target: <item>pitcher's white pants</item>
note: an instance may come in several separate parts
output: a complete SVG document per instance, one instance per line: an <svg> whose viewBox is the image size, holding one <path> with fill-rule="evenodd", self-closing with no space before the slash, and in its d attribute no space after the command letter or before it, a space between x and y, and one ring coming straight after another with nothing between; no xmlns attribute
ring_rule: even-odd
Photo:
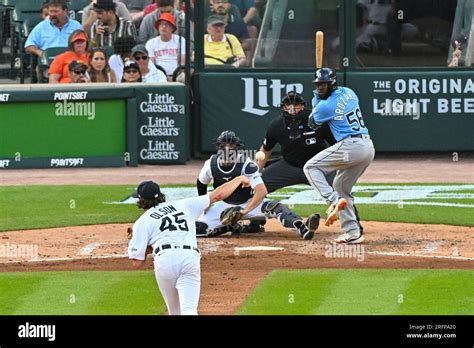
<svg viewBox="0 0 474 348"><path fill-rule="evenodd" d="M160 290L167 306L169 315L198 315L197 311L200 294L200 283L201 279L200 272L200 255L196 250L180 249L165 249L157 254L154 259L155 275Z"/></svg>

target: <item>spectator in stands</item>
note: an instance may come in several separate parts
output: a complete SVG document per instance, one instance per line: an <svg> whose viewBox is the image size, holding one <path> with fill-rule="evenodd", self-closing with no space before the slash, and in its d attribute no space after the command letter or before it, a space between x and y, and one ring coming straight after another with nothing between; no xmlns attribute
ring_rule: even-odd
<svg viewBox="0 0 474 348"><path fill-rule="evenodd" d="M151 61L149 58L148 52L145 45L136 45L132 50L132 55L133 59L139 66L143 81L144 82L154 83L167 82L167 77L164 71L159 70Z"/></svg>
<svg viewBox="0 0 474 348"><path fill-rule="evenodd" d="M140 24L143 19L144 15L144 11L147 5L140 1L129 1L121 0L124 1L127 5L127 7L132 16L132 20L136 27L139 28ZM144 2L150 2L150 0L149 0Z"/></svg>
<svg viewBox="0 0 474 348"><path fill-rule="evenodd" d="M451 59L448 63L448 67L464 67L465 65L465 61L462 57L463 50L465 50L467 46L467 37L461 34L454 35L454 36L452 40L452 46L454 50L452 54L452 58Z"/></svg>
<svg viewBox="0 0 474 348"><path fill-rule="evenodd" d="M49 11L48 2L45 2L40 8L39 13L40 11L40 16L43 20L47 18L49 15Z"/></svg>
<svg viewBox="0 0 474 348"><path fill-rule="evenodd" d="M49 0L48 2L49 18L41 22L32 30L25 43L25 49L26 53L36 55L41 58L44 50L53 47L67 47L69 37L75 30L82 29L80 23L67 17L67 7L65 1L61 0Z"/></svg>
<svg viewBox="0 0 474 348"><path fill-rule="evenodd" d="M68 65L70 79L69 83L84 83L88 82L87 77L87 65L80 61L73 61Z"/></svg>
<svg viewBox="0 0 474 348"><path fill-rule="evenodd" d="M93 6L97 3L97 0L92 0L90 4L83 9L82 24L85 31L89 32L92 25L97 19L97 15L95 11ZM125 19L123 20L128 20L132 21L133 19L128 9L124 3L118 0L113 0L116 5L117 17Z"/></svg>
<svg viewBox="0 0 474 348"><path fill-rule="evenodd" d="M87 64L89 57L90 42L83 30L76 30L70 35L68 45L69 49L65 52L56 56L49 69L49 83L70 83L69 68L69 64L74 61L79 61Z"/></svg>
<svg viewBox="0 0 474 348"><path fill-rule="evenodd" d="M245 54L239 41L233 34L225 34L225 21L223 16L217 15L210 15L207 21L207 34L204 39L204 44L205 64L231 64L235 67L245 66L246 62Z"/></svg>
<svg viewBox="0 0 474 348"><path fill-rule="evenodd" d="M162 66L165 70L170 81L174 71L179 65L185 65L185 39L173 33L177 30L174 16L170 13L162 13L155 24L155 25L158 30L160 35L153 39L149 40L146 44L146 49L147 49L151 59L154 64Z"/></svg>
<svg viewBox="0 0 474 348"><path fill-rule="evenodd" d="M97 47L112 46L115 40L120 37L129 36L136 40L137 38L137 34L136 29L132 21L127 20L118 17L116 10L116 4L111 0L97 0L93 7L97 15L97 20L92 25L90 31L90 35L93 45Z"/></svg>
<svg viewBox="0 0 474 348"><path fill-rule="evenodd" d="M89 81L94 83L99 82L106 82L113 83L117 82L114 72L110 68L106 51L102 48L95 47L90 55L88 68L87 72L87 76Z"/></svg>
<svg viewBox="0 0 474 348"><path fill-rule="evenodd" d="M109 64L110 68L114 71L117 81L121 81L123 74L124 62L127 60L131 60L131 56L132 56L131 52L133 48L136 44L135 40L131 37L127 37L118 38L114 43L114 50L115 54L111 56L109 60Z"/></svg>
<svg viewBox="0 0 474 348"><path fill-rule="evenodd" d="M159 34L158 30L155 25L161 14L170 13L174 16L177 29L176 34L179 36L185 36L185 28L184 13L175 9L174 6L174 0L155 0L156 9L152 12L145 16L140 26L139 33L139 42L144 43L148 42L149 40L158 36Z"/></svg>
<svg viewBox="0 0 474 348"><path fill-rule="evenodd" d="M135 61L131 60L127 60L124 65L123 76L121 82L124 83L129 83L142 82L142 78L139 66L138 65Z"/></svg>
<svg viewBox="0 0 474 348"><path fill-rule="evenodd" d="M256 40L250 40L250 35L247 27L240 14L239 10L236 6L229 3L229 0L210 0L211 13L220 15L224 17L225 25L226 23L225 32L227 34L231 34L238 38L244 51L251 52L256 44ZM258 38L257 37L257 32L253 31L254 39Z"/></svg>
<svg viewBox="0 0 474 348"><path fill-rule="evenodd" d="M236 6L239 10L243 20L247 26L254 26L259 28L261 24L261 19L258 11L255 5L255 0L228 0L231 4Z"/></svg>

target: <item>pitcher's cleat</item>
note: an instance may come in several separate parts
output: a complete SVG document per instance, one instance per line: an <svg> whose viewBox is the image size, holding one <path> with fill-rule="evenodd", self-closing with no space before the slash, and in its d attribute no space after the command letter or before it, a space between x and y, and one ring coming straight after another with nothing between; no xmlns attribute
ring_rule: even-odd
<svg viewBox="0 0 474 348"><path fill-rule="evenodd" d="M343 210L346 206L347 205L347 201L343 198L339 198L337 202L333 204L328 208L327 213L328 215L325 222L325 225L328 226L332 225L338 218L339 211Z"/></svg>

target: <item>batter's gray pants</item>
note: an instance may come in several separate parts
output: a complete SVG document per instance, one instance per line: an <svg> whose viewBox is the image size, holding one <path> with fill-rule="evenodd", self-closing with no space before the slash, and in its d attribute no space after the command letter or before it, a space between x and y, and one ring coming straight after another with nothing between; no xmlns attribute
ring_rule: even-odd
<svg viewBox="0 0 474 348"><path fill-rule="evenodd" d="M304 169L305 174L311 186L318 190L322 197L325 198L328 204L335 203L341 196L347 200L347 205L345 209L340 212L339 217L342 230L346 233L355 233L359 231L359 227L354 209L354 200L352 194L352 188L373 160L375 154L375 150L373 144L368 135L363 138L354 138L348 137L321 152L316 155L305 164ZM324 174L337 170L336 176L332 187L328 183Z"/></svg>

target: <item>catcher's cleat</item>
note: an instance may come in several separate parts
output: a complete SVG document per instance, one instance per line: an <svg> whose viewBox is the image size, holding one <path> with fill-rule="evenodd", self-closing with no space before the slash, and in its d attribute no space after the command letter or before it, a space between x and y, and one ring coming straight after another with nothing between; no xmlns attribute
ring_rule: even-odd
<svg viewBox="0 0 474 348"><path fill-rule="evenodd" d="M331 204L327 211L328 216L327 217L325 223L326 227L331 225L338 219L338 215L339 211L343 210L347 204L347 200L343 198L339 198L336 203Z"/></svg>
<svg viewBox="0 0 474 348"><path fill-rule="evenodd" d="M310 240L313 238L314 234L314 232L310 231L306 225L304 224L302 220L298 220L294 222L294 225L299 236L306 240Z"/></svg>
<svg viewBox="0 0 474 348"><path fill-rule="evenodd" d="M311 232L315 232L318 229L320 220L320 214L318 213L313 213L315 214L311 214L306 221L305 225L306 225Z"/></svg>
<svg viewBox="0 0 474 348"><path fill-rule="evenodd" d="M360 233L354 233L348 234L350 233L344 233L332 241L332 244L359 244L363 242L364 240L364 236Z"/></svg>

